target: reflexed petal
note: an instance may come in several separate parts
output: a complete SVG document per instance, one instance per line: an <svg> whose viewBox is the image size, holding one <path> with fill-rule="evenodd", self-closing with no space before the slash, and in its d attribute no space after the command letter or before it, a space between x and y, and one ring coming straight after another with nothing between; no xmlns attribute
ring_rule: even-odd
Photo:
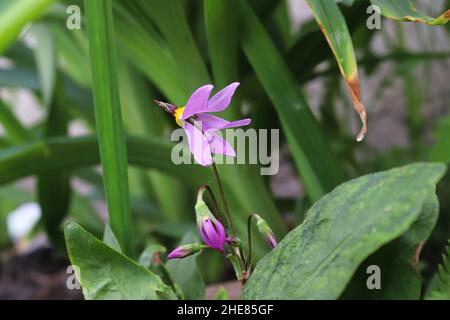
<svg viewBox="0 0 450 320"><path fill-rule="evenodd" d="M220 136L217 134L210 131L205 133L210 145L211 152L215 154L222 154L228 156L234 157L236 156L236 152L235 151L226 139L224 139Z"/></svg>
<svg viewBox="0 0 450 320"><path fill-rule="evenodd" d="M215 130L238 127L243 126L249 125L251 123L251 119L248 118L230 122L219 117L207 114L197 114L198 120L202 122L203 129L204 131Z"/></svg>
<svg viewBox="0 0 450 320"><path fill-rule="evenodd" d="M192 94L187 103L182 116L181 117L182 120L185 120L190 117L200 112L206 112L208 106L208 102L209 96L213 88L213 86L209 84L203 86L199 88Z"/></svg>
<svg viewBox="0 0 450 320"><path fill-rule="evenodd" d="M212 158L211 151L208 140L202 132L194 126L188 122L184 122L184 129L186 133L188 140L189 148L191 152L194 156L195 161L203 166L207 166L211 165L213 161Z"/></svg>
<svg viewBox="0 0 450 320"><path fill-rule="evenodd" d="M237 87L239 86L239 82L234 82L226 87L220 91L209 100L208 108L208 112L219 112L225 110L229 105Z"/></svg>

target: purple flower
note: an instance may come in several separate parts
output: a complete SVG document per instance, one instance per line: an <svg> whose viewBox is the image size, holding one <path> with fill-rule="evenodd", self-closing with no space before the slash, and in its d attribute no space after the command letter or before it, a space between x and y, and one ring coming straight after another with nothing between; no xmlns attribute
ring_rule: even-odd
<svg viewBox="0 0 450 320"><path fill-rule="evenodd" d="M224 251L224 246L227 238L225 230L222 224L218 220L209 218L210 217L205 217L199 224L199 229L201 237L206 244L212 248L222 252Z"/></svg>
<svg viewBox="0 0 450 320"><path fill-rule="evenodd" d="M239 127L251 124L251 119L244 119L231 122L223 119L219 117L208 114L210 112L220 112L226 109L229 105L236 89L239 85L239 82L234 82L223 89L209 99L213 86L209 84L199 88L193 93L184 107L177 107L173 105L157 101L154 101L175 117L176 122L185 130L188 140L189 147L197 163L204 166L213 164L212 154L222 154L228 156L236 156L236 152L227 141L217 134L218 130L229 128Z"/></svg>
<svg viewBox="0 0 450 320"><path fill-rule="evenodd" d="M200 189L197 197L197 201L195 207L197 224L201 237L206 244L210 247L217 250L223 252L225 244L228 240L225 229L221 222L214 216L207 205L202 198L204 189Z"/></svg>
<svg viewBox="0 0 450 320"><path fill-rule="evenodd" d="M180 246L175 249L171 252L169 253L168 258L169 259L179 259L184 258L199 252L207 246L203 245L194 243L196 244L188 244Z"/></svg>

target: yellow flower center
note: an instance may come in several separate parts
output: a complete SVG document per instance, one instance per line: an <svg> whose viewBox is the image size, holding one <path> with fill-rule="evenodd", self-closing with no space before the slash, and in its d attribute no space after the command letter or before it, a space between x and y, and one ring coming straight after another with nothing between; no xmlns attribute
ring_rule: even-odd
<svg viewBox="0 0 450 320"><path fill-rule="evenodd" d="M183 119L182 121L181 117L183 114L185 107L179 107L175 110L174 114L175 120L177 124L181 127L183 126L182 123Z"/></svg>

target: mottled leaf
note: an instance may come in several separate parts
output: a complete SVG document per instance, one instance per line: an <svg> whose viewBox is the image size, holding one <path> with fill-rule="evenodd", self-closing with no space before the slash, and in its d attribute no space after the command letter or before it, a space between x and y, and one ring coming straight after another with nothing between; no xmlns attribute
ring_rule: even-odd
<svg viewBox="0 0 450 320"><path fill-rule="evenodd" d="M265 256L256 267L245 288L244 297L250 299L335 299L339 297L361 262L381 247L409 231L414 232L415 221L419 221L425 204L434 196L435 185L445 172L445 166L441 164L414 164L411 165L361 177L343 184L314 204L307 214L304 223L295 229L282 240L277 248Z"/></svg>
<svg viewBox="0 0 450 320"><path fill-rule="evenodd" d="M450 10L448 10L437 18L434 18L427 15L418 11L415 7L413 0L371 0L371 3L380 7L382 15L388 18L398 20L416 22L420 22L425 23L431 25L439 25L447 23L450 19Z"/></svg>

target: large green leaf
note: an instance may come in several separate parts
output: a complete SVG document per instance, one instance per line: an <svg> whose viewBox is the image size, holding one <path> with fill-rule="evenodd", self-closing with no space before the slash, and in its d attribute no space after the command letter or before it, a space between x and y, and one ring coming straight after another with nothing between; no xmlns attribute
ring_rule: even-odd
<svg viewBox="0 0 450 320"><path fill-rule="evenodd" d="M447 23L450 19L450 10L448 10L437 18L433 18L416 10L413 0L371 0L371 3L380 7L382 15L389 18L397 20L417 22L425 23L431 25L438 25Z"/></svg>
<svg viewBox="0 0 450 320"><path fill-rule="evenodd" d="M240 17L241 45L257 76L275 107L288 141L289 146L308 193L312 200L317 200L343 180L343 174L338 165L339 161L332 154L325 138L306 101L285 62L257 17L245 1L239 1ZM256 112L265 112L261 109Z"/></svg>
<svg viewBox="0 0 450 320"><path fill-rule="evenodd" d="M314 204L307 214L304 223L295 229L282 240L277 248L265 256L256 267L245 288L244 297L248 299L283 299L335 299L339 297L354 273L363 260L382 246L406 233L419 220L426 204L434 197L435 186L446 170L443 164L414 164L411 165L361 177L343 184Z"/></svg>
<svg viewBox="0 0 450 320"><path fill-rule="evenodd" d="M91 66L95 113L97 129L106 196L111 227L116 235L125 253L130 255L133 251L133 238L129 198L126 145L122 121L116 66L116 49L111 0L103 0L91 1L85 0L86 21L88 30Z"/></svg>
<svg viewBox="0 0 450 320"><path fill-rule="evenodd" d="M416 300L421 298L422 284L422 277L417 269L420 257L420 253L424 243L430 235L436 223L438 217L439 207L439 202L435 194L424 202L422 212L407 232L394 241L386 245L362 263L343 295L343 299L383 299L406 300ZM367 272L368 268L373 265L378 266L381 271L380 288L376 290L368 290L366 282L369 276Z"/></svg>
<svg viewBox="0 0 450 320"><path fill-rule="evenodd" d="M76 276L82 287L83 292L85 299L123 299L156 300L160 296L176 298L172 290L162 282L160 278L152 273L144 267L137 264L125 256L113 249L96 238L74 222L67 222L64 229L67 247L70 260L75 269Z"/></svg>

